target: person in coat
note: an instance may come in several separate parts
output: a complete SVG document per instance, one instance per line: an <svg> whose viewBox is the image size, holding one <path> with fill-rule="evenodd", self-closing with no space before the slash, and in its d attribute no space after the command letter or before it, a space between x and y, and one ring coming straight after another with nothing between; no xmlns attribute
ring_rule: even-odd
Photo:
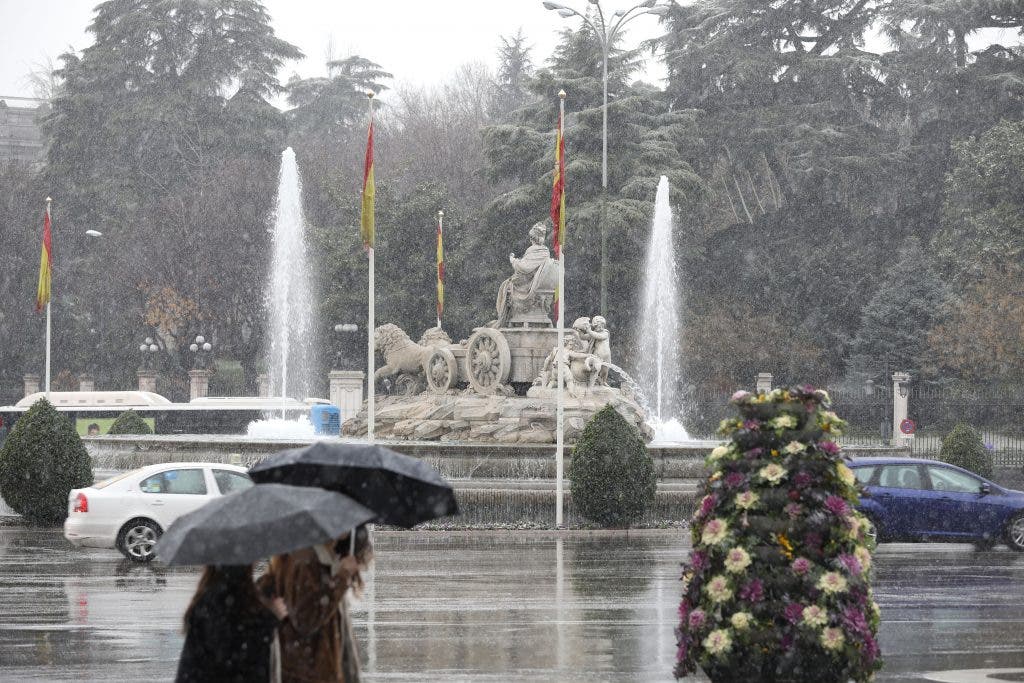
<svg viewBox="0 0 1024 683"><path fill-rule="evenodd" d="M359 683L360 675L358 650L354 641L345 595L350 587L359 593L363 584L360 571L366 569L373 557L366 528L360 527L357 532L354 556L350 551L350 539L348 534L336 541L272 558L268 572L260 580L259 584L264 593L278 595L284 599L290 617L280 628L281 683Z"/></svg>
<svg viewBox="0 0 1024 683"><path fill-rule="evenodd" d="M253 582L252 565L210 565L205 567L195 594L185 614L184 623L186 638L179 662L176 679L177 683L224 682L269 682L277 680L276 664L271 661L276 629L288 614L284 602L281 598L264 599Z"/></svg>

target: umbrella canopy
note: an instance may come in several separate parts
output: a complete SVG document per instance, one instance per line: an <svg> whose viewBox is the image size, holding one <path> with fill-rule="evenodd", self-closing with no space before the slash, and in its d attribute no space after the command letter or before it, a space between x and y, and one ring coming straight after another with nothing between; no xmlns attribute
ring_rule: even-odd
<svg viewBox="0 0 1024 683"><path fill-rule="evenodd" d="M168 564L248 564L269 556L289 552L335 539L354 528L374 520L376 514L345 495L331 491L279 484L254 487L213 500L202 507L177 519L163 535L155 548L156 554Z"/></svg>
<svg viewBox="0 0 1024 683"><path fill-rule="evenodd" d="M251 468L249 474L257 484L276 483L319 487L342 492L373 510L377 514L379 522L408 528L425 521L459 513L452 487L437 471L418 459L403 455L383 446L375 444L349 444L320 442L307 447L287 450L270 457Z"/></svg>

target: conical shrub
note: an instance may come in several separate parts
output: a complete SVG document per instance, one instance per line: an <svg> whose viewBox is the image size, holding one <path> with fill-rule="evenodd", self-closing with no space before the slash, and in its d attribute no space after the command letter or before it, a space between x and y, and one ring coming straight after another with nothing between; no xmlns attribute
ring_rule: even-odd
<svg viewBox="0 0 1024 683"><path fill-rule="evenodd" d="M135 410L126 410L119 415L112 424L107 434L117 435L119 434L126 435L153 434L152 430L140 415Z"/></svg>
<svg viewBox="0 0 1024 683"><path fill-rule="evenodd" d="M873 544L866 519L853 508L858 499L858 484L851 470L844 464L835 440L846 424L831 411L827 392L802 387L761 393L738 392L731 398L741 417L723 421L719 431L731 441L714 449L706 460L710 473L692 523L693 550L684 569L676 673L679 678L701 667L713 681L867 681L881 665L876 637L880 617L870 589Z"/></svg>
<svg viewBox="0 0 1024 683"><path fill-rule="evenodd" d="M969 425L965 423L958 423L943 440L940 448L939 459L944 462L960 467L986 478L991 478L993 470L993 456L984 445L981 435Z"/></svg>
<svg viewBox="0 0 1024 683"><path fill-rule="evenodd" d="M68 495L71 489L89 486L94 482L90 458L80 438L69 419L58 411L45 399L40 399L17 421L0 450L0 494L12 509L30 521L42 524L54 524L62 521L67 517Z"/></svg>
<svg viewBox="0 0 1024 683"><path fill-rule="evenodd" d="M655 496L656 480L653 463L640 432L611 406L605 406L592 417L585 427L573 451L568 475L571 480L572 504L582 517L605 527L626 527L639 520Z"/></svg>

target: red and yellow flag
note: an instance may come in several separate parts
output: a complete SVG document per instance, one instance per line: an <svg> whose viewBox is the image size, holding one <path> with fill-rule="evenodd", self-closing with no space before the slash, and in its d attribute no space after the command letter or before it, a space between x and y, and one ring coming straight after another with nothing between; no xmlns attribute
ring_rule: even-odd
<svg viewBox="0 0 1024 683"><path fill-rule="evenodd" d="M439 210L436 237L436 255L437 277L437 316L439 327L442 316L444 305L444 288L445 270L443 240L443 212Z"/></svg>
<svg viewBox="0 0 1024 683"><path fill-rule="evenodd" d="M560 260L565 238L566 215L565 210L565 154L562 112L559 113L556 135L554 176L550 212L553 228L553 245L555 258ZM553 309L555 320L558 321L561 294L558 287L556 286Z"/></svg>
<svg viewBox="0 0 1024 683"><path fill-rule="evenodd" d="M374 180L373 144L374 138L373 121L371 117L368 130L368 139L365 158L364 176L362 189L361 210L361 232L364 248L373 249L375 242L374 213L375 187Z"/></svg>
<svg viewBox="0 0 1024 683"><path fill-rule="evenodd" d="M51 296L52 256L51 221L49 205L44 215L43 239L42 243L36 303L36 311L40 311L50 302Z"/></svg>

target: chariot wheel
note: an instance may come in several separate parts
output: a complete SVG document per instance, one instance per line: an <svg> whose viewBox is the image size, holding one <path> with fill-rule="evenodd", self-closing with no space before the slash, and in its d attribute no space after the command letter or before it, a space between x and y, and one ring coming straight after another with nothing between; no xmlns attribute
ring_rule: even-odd
<svg viewBox="0 0 1024 683"><path fill-rule="evenodd" d="M454 355L449 349L441 347L434 350L426 361L424 368L427 384L432 392L442 394L455 387L458 381L458 369Z"/></svg>
<svg viewBox="0 0 1024 683"><path fill-rule="evenodd" d="M511 357L509 345L503 334L493 328L478 328L468 341L464 368L466 377L475 391L482 394L492 394L497 392L499 387L507 383L511 369Z"/></svg>

